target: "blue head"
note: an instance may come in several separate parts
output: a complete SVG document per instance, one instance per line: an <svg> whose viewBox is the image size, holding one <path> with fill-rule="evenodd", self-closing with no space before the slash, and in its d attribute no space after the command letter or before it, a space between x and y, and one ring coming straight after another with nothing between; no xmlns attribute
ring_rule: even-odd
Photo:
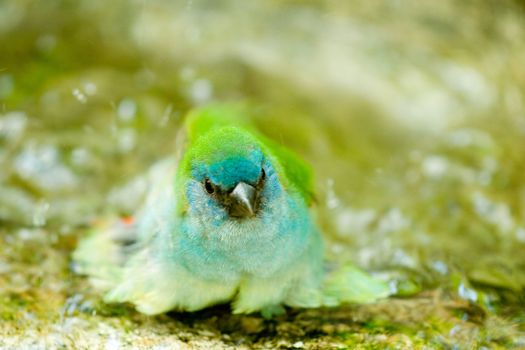
<svg viewBox="0 0 525 350"><path fill-rule="evenodd" d="M186 173L188 177L186 184L186 196L189 214L215 225L220 225L230 220L243 221L262 218L274 201L282 195L282 188L274 166L258 140L248 132L235 127L225 127L208 133L197 140L190 151L186 163Z"/></svg>

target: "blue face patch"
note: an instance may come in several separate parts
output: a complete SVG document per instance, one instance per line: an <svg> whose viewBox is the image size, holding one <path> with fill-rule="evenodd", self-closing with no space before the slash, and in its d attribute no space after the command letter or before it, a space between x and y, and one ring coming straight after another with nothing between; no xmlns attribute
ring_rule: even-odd
<svg viewBox="0 0 525 350"><path fill-rule="evenodd" d="M207 166L204 164L199 164L192 169L192 175L196 180L201 181L207 178L216 185L225 190L230 190L238 183L242 181L251 184L256 184L261 176L261 170L263 159L262 151L253 150L245 157L240 156L230 157Z"/></svg>
<svg viewBox="0 0 525 350"><path fill-rule="evenodd" d="M255 164L244 158L231 158L219 163L211 165L208 170L209 178L212 182L226 190L233 188L237 183L242 182L253 184L256 184L261 174L261 165Z"/></svg>

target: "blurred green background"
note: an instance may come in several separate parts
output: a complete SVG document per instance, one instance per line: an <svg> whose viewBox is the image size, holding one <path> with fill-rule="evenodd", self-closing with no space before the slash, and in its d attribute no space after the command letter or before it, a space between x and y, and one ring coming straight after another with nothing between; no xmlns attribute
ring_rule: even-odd
<svg viewBox="0 0 525 350"><path fill-rule="evenodd" d="M349 1L202 1L0 0L0 348L251 348L423 348L464 349L525 347L525 3L511 0L465 1L365 0ZM233 101L248 103L261 130L307 158L316 170L319 220L329 244L327 255L337 261L350 261L389 282L396 297L376 305L327 310L292 311L281 319L265 321L256 316L230 316L227 308L198 313L148 318L126 306L103 306L88 284L70 271L70 251L96 218L115 213L129 214L136 205L144 180L140 175L157 160L174 151L175 135L187 110L212 101Z"/></svg>

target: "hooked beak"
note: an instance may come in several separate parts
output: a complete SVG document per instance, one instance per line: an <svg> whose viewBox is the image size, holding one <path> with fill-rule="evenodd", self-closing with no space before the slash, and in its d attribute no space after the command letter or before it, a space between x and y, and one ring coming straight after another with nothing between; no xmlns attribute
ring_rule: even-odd
<svg viewBox="0 0 525 350"><path fill-rule="evenodd" d="M256 207L257 193L256 188L248 184L240 181L229 195L230 198L229 215L233 217L239 218L254 217L257 209Z"/></svg>

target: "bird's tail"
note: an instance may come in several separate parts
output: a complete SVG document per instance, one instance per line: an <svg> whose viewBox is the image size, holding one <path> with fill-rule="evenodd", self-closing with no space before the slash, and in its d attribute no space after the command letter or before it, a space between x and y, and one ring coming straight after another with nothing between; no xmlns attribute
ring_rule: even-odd
<svg viewBox="0 0 525 350"><path fill-rule="evenodd" d="M98 289L105 291L112 289L121 279L124 264L128 255L127 251L134 246L133 235L128 231L132 230L133 223L131 218L117 219L102 221L95 224L87 237L81 239L76 249L73 253L74 271L77 273L88 276L92 284Z"/></svg>
<svg viewBox="0 0 525 350"><path fill-rule="evenodd" d="M173 203L173 191L169 185L173 178L176 167L174 159L169 158L154 165L145 177L137 178L121 189L125 190L129 188L136 193L138 199L136 205L140 208L131 216L119 217L115 215L98 220L93 226L88 234L80 240L72 256L73 260L74 271L80 274L87 275L94 286L106 292L121 283L125 264L133 254L140 250L156 231L157 221L162 221L161 213L169 212L171 208L165 209L159 209L159 205L169 204ZM136 182L145 184L138 190L134 187Z"/></svg>

